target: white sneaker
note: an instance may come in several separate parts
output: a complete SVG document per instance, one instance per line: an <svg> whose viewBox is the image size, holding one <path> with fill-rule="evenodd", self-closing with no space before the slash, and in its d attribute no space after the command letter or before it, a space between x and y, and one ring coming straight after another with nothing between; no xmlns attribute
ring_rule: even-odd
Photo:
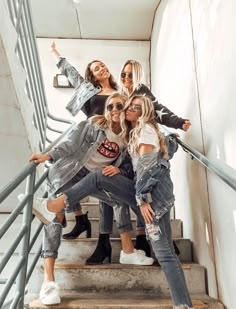
<svg viewBox="0 0 236 309"><path fill-rule="evenodd" d="M33 201L33 207L32 211L35 216L41 221L45 224L48 225L55 217L56 215L57 214L52 212L47 209L47 203L48 199L44 198L34 198Z"/></svg>
<svg viewBox="0 0 236 309"><path fill-rule="evenodd" d="M42 286L39 297L42 303L42 304L47 305L60 304L61 300L59 290L59 288L56 282L52 281L45 283Z"/></svg>
<svg viewBox="0 0 236 309"><path fill-rule="evenodd" d="M41 221L45 224L47 225L55 218L56 214L52 212L50 212L47 208L47 203L48 199L44 198L35 198L34 196L33 201L33 206L32 213ZM18 196L18 200L21 201L24 199L25 195L26 194L19 194Z"/></svg>
<svg viewBox="0 0 236 309"><path fill-rule="evenodd" d="M123 264L143 265L152 265L154 261L154 259L149 257L147 257L144 255L140 254L140 252L136 251L130 254L126 254L123 250L121 250L120 257L120 263Z"/></svg>
<svg viewBox="0 0 236 309"><path fill-rule="evenodd" d="M134 249L134 252L136 252L141 255L144 256L146 256L146 254L144 250L138 249Z"/></svg>

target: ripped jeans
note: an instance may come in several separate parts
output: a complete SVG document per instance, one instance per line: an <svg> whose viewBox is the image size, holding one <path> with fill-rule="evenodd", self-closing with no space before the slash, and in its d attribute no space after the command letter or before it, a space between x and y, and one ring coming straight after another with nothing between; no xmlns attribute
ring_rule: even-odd
<svg viewBox="0 0 236 309"><path fill-rule="evenodd" d="M160 218L154 218L153 224L146 225L146 231L147 237L150 241L153 251L160 264L161 267L165 274L170 290L170 291L175 308L181 307L192 308L192 303L189 294L184 275L184 273L179 260L175 252L172 239L171 232L170 209Z"/></svg>
<svg viewBox="0 0 236 309"><path fill-rule="evenodd" d="M173 205L174 198L167 202L162 193L162 202L160 203L159 183L151 189L152 201L151 205L156 214L152 225L150 226L146 225L146 232L156 257L158 260L163 270L167 280L172 298L175 308L182 307L192 308L192 305L182 268L178 258L174 251L171 228L170 214L170 210ZM100 192L107 191L107 195L120 202L127 203L138 215L140 212L139 207L137 207L135 196L135 190L133 181L124 177L125 176L117 175L110 177L104 176L98 169L88 175L73 187L63 192L68 196L67 197L68 206L66 210L73 211L78 197L81 198L86 196L82 194L87 194L90 189L88 188L97 188ZM170 183L166 182L165 190L174 190Z"/></svg>
<svg viewBox="0 0 236 309"><path fill-rule="evenodd" d="M71 200L70 207L65 208L67 212L73 212L77 210L81 210L80 200L89 195L93 196L106 203L114 209L114 214L118 230L122 233L123 232L132 231L132 225L130 219L130 213L128 205L118 198L119 196L113 194L107 191L102 187L98 187L97 176L98 175L106 179L105 183L112 184L113 187L119 189L119 184L122 180L122 184L131 183L130 189L132 192L127 192L133 201L133 206L135 209L137 217L137 230L144 229L145 225L140 211L137 205L134 196L133 182L127 178L120 175L116 178L102 175L101 169L97 169L93 172L89 172L84 167L71 181L61 188L59 193L65 193ZM61 240L62 229L65 224L59 222L56 217L49 225L45 225L43 235L42 250L41 257L52 257L57 258L58 254L58 250ZM122 194L119 190L115 193ZM114 180L118 178L118 181ZM51 197L55 199L55 196Z"/></svg>

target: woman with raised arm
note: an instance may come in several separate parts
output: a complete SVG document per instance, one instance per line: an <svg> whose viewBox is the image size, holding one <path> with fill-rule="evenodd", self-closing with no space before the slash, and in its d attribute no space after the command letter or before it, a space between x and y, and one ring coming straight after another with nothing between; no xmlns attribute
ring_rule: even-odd
<svg viewBox="0 0 236 309"><path fill-rule="evenodd" d="M75 89L75 90L66 107L74 117L81 109L88 118L95 115L103 115L104 112L105 102L109 95L117 91L118 86L106 65L102 62L98 60L94 60L87 65L85 72L85 78L83 78L79 72L65 58L61 56L56 47L55 41L53 42L50 50L57 62L57 66L62 73L66 76ZM103 251L99 258L96 262L101 263L106 255L106 248L110 246L108 231L112 230L113 222L113 209L107 205L105 205L106 213L105 218L107 215L109 219L107 221L102 215L103 220L100 224L100 231L98 243L102 244ZM91 227L91 225L86 214L83 215L82 211L77 211L75 214L76 224L70 232L62 235L62 238L67 239L74 239L76 238L87 229ZM93 262L92 258L91 262Z"/></svg>

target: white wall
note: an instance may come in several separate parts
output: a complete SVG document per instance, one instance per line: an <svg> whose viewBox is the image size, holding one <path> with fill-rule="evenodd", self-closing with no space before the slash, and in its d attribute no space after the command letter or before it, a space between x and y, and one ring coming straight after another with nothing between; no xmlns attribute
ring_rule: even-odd
<svg viewBox="0 0 236 309"><path fill-rule="evenodd" d="M236 175L235 150L236 123L234 119L236 94L235 83L236 47L235 41L236 23L233 13L236 9L236 2L232 0L225 1L163 0L156 13L151 42L151 64L152 90L159 100L180 116L190 118L192 122L191 130L187 133L181 133L182 138L194 147L204 153L207 157L221 166L234 176ZM190 238L193 242L195 260L206 267L210 295L218 298L230 309L236 308L235 282L236 272L235 264L236 258L236 207L235 202L236 192L210 172L206 173L204 168L197 162L193 161L180 149L172 163L172 175L175 185L177 217L182 218L184 223L184 236Z"/></svg>
<svg viewBox="0 0 236 309"><path fill-rule="evenodd" d="M96 59L103 61L108 67L116 80L117 80L122 64L129 59L134 59L139 61L143 65L146 76L145 77L145 82L149 83L149 65L150 41L125 41L91 40L67 39L57 39L56 41L57 48L61 55L66 57L69 62L78 69L81 75L84 76L85 69L88 63ZM74 89L56 88L53 87L53 76L58 73L60 73L55 64L55 60L49 51L52 39L37 39L41 61L44 80L47 98L50 112L55 116L80 121L85 118L83 112L80 112L76 117L72 117L65 107Z"/></svg>
<svg viewBox="0 0 236 309"><path fill-rule="evenodd" d="M38 136L35 129L32 126L32 105L29 101L24 91L25 85L25 73L15 54L16 34L8 16L4 0L0 0L0 143L1 147L0 174L0 189L6 186L8 182L18 174L27 165L29 157L32 151L37 149L38 141ZM23 184L2 204L0 210L4 212L9 212L16 206L16 195L24 189Z"/></svg>

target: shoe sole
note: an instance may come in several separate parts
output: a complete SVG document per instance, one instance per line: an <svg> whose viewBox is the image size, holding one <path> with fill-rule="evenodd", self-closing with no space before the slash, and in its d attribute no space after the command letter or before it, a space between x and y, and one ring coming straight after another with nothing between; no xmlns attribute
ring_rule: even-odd
<svg viewBox="0 0 236 309"><path fill-rule="evenodd" d="M64 237L62 234L62 239L67 240L73 240L79 237L80 236L72 237ZM82 237L81 239L83 239Z"/></svg>
<svg viewBox="0 0 236 309"><path fill-rule="evenodd" d="M145 263L137 263L139 264L135 263L125 263L121 261L120 262L119 260L120 264L126 265L130 265L145 266L149 266L153 265L154 261L153 262Z"/></svg>
<svg viewBox="0 0 236 309"><path fill-rule="evenodd" d="M39 212L35 209L33 207L32 212L41 222L42 222L46 225L50 224L50 221L49 221Z"/></svg>
<svg viewBox="0 0 236 309"><path fill-rule="evenodd" d="M41 299L42 304L45 305L57 305L61 303L61 300L60 300L57 302L43 302Z"/></svg>

